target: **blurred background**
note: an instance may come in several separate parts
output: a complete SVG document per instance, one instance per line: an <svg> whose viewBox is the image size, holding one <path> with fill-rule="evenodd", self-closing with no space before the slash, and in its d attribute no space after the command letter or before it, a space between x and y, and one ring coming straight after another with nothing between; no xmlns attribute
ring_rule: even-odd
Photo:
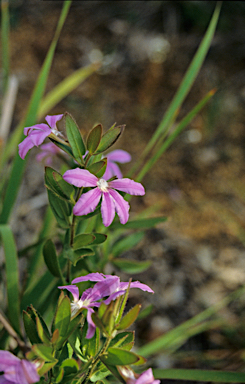
<svg viewBox="0 0 245 384"><path fill-rule="evenodd" d="M181 134L144 179L146 194L142 199L132 199L132 215L157 203L157 214L168 216L168 221L156 229L147 231L146 236L134 249L125 253L123 257L139 260L152 260L152 265L148 271L133 275L134 280L138 279L150 285L156 293L151 297L144 297L145 305L153 303L154 307L148 318L138 322L136 328L137 343L141 346L217 302L245 282L245 111L245 1L225 1L222 6L220 18L213 42L203 66L179 114L179 119L186 115L207 92L216 87L217 92L205 108ZM106 130L114 123L127 125L124 134L116 146L131 153L133 162L137 160L161 120L181 81L207 28L216 4L211 1L73 1L58 43L47 87L47 92L78 68L101 61L103 66L53 109L51 114L59 114L68 111L74 116L84 136L99 121ZM19 86L12 130L24 115L34 85L53 36L62 6L62 1L10 1L11 31L11 70L18 78ZM240 370L244 367L245 331L245 301L241 299L221 311L222 327L211 329L192 338L173 356L162 352L151 363L157 368L184 367ZM20 249L32 243L41 227L44 208L48 204L43 179L43 165L36 162L35 157L39 150L35 148L31 153L15 212L18 218L12 225ZM132 292L131 301L138 302L138 292ZM131 165L125 164L123 171L125 175Z"/></svg>

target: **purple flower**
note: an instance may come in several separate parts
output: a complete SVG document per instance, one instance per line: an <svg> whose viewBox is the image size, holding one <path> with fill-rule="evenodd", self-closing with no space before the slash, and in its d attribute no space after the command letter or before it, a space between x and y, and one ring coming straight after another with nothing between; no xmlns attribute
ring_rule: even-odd
<svg viewBox="0 0 245 384"><path fill-rule="evenodd" d="M104 178L99 179L87 170L77 168L75 169L66 171L63 176L64 180L77 187L95 187L95 188L83 194L74 206L73 211L74 215L79 216L86 215L89 213L94 211L102 196L101 210L103 223L106 227L112 223L116 211L122 224L124 224L128 221L129 215L129 205L115 189L133 195L144 195L145 193L144 187L139 183L127 178L119 179L108 182Z"/></svg>
<svg viewBox="0 0 245 384"><path fill-rule="evenodd" d="M90 288L84 291L80 299L79 298L79 291L77 286L71 285L57 287L60 289L66 289L72 293L74 300L71 304L71 312L72 316L82 309L87 309L87 313L88 329L87 333L86 338L90 338L93 337L96 328L92 320L91 316L94 311L92 307L99 307L103 298L108 297L104 302L107 305L118 297L124 294L128 287L129 283L125 282L120 282L120 278L118 276L106 275L97 272L95 273L91 273L85 276L78 277L72 281L72 284L88 281L96 282L93 288ZM140 288L141 290L151 292L149 293L154 293L152 289L146 285L136 281L130 283L130 288Z"/></svg>
<svg viewBox="0 0 245 384"><path fill-rule="evenodd" d="M56 124L63 116L63 114L59 114L61 115L49 116L49 115L45 118L48 124L43 123L34 125L30 127L25 127L24 129L24 133L27 137L19 144L19 154L22 159L24 159L27 153L32 147L41 145L45 139L47 137L52 133L57 136L57 135L61 134L57 129Z"/></svg>
<svg viewBox="0 0 245 384"><path fill-rule="evenodd" d="M120 169L116 163L126 163L131 161L131 155L127 152L123 150L118 149L113 151L103 156L107 158L107 167L103 177L106 181L114 176L117 176L118 179L121 179L123 177Z"/></svg>
<svg viewBox="0 0 245 384"><path fill-rule="evenodd" d="M152 369L150 368L141 374L139 375L132 371L130 368L126 367L119 367L120 366L117 367L121 375L126 382L128 384L159 384L160 382L160 380L155 380L154 375L153 377Z"/></svg>
<svg viewBox="0 0 245 384"><path fill-rule="evenodd" d="M45 160L45 162L47 165L51 165L53 157L58 154L61 153L63 153L64 155L65 152L61 150L61 149L51 142L49 143L47 143L40 146L41 152L37 154L36 159L39 163L40 162L43 160Z"/></svg>
<svg viewBox="0 0 245 384"><path fill-rule="evenodd" d="M0 384L10 384L14 383L21 384L30 384L35 383L39 381L39 376L37 373L35 364L27 360L21 360L10 352L0 350L0 371L4 372L4 374L0 376Z"/></svg>

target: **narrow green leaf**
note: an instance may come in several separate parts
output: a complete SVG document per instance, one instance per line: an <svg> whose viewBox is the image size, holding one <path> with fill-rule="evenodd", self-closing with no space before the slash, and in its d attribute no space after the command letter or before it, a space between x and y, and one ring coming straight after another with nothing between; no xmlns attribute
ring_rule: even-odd
<svg viewBox="0 0 245 384"><path fill-rule="evenodd" d="M38 369L38 373L40 376L40 377L42 376L50 370L57 364L58 360L56 360L52 362L45 363L41 366L42 367Z"/></svg>
<svg viewBox="0 0 245 384"><path fill-rule="evenodd" d="M95 154L99 154L102 153L111 147L119 138L123 132L125 125L120 125L122 126L113 127L106 132L102 137L98 148Z"/></svg>
<svg viewBox="0 0 245 384"><path fill-rule="evenodd" d="M70 156L74 158L74 156L71 148L70 145L62 143L61 142L50 137L49 140L62 150Z"/></svg>
<svg viewBox="0 0 245 384"><path fill-rule="evenodd" d="M44 330L44 329L40 320L39 317L36 317L36 323L37 327L38 335L43 343L48 344L49 346L50 342L50 339Z"/></svg>
<svg viewBox="0 0 245 384"><path fill-rule="evenodd" d="M87 149L91 155L95 153L100 143L102 136L102 125L100 124L98 124L90 131L87 140Z"/></svg>
<svg viewBox="0 0 245 384"><path fill-rule="evenodd" d="M152 262L150 261L136 261L120 258L118 259L113 259L112 262L115 266L124 272L131 274L135 274L143 272L149 268L151 266Z"/></svg>
<svg viewBox="0 0 245 384"><path fill-rule="evenodd" d="M77 250L84 247L85 246L91 244L97 238L92 234L80 234L76 236L75 236L72 247L75 250Z"/></svg>
<svg viewBox="0 0 245 384"><path fill-rule="evenodd" d="M38 335L37 328L36 324L35 323L32 319L30 315L25 311L23 311L23 321L27 337L28 337L31 343L32 344L41 343L41 340Z"/></svg>
<svg viewBox="0 0 245 384"><path fill-rule="evenodd" d="M92 164L92 165L87 168L89 171L89 172L93 174L99 178L102 177L105 172L107 165L107 158L105 158L97 162Z"/></svg>
<svg viewBox="0 0 245 384"><path fill-rule="evenodd" d="M55 50L61 30L63 26L71 4L71 0L64 1L62 10L56 29L55 34L50 46L49 50L47 54L31 97L30 103L28 107L27 113L25 118L20 125L20 131L22 131L24 127L31 126L36 123L36 120L38 108L45 89ZM23 176L24 170L26 164L26 160L24 161L20 158L17 152L14 159L10 177L7 187L2 206L3 208L0 217L0 224L6 224L8 221L16 199L21 181ZM20 141L25 138L23 133Z"/></svg>
<svg viewBox="0 0 245 384"><path fill-rule="evenodd" d="M59 263L58 258L55 247L51 239L48 239L45 243L43 247L43 256L46 264L50 272L56 277L58 277L63 278L60 267Z"/></svg>
<svg viewBox="0 0 245 384"><path fill-rule="evenodd" d="M57 310L55 317L54 323L55 329L58 329L61 338L65 336L66 336L67 331L69 326L71 315L71 306L69 298L66 295L61 302Z"/></svg>
<svg viewBox="0 0 245 384"><path fill-rule="evenodd" d="M38 318L39 319L44 330L44 331L50 340L50 335L49 330L43 318L37 310L31 304L31 306L27 308L27 313L31 316L32 320L36 323L36 319Z"/></svg>
<svg viewBox="0 0 245 384"><path fill-rule="evenodd" d="M11 228L7 225L0 225L0 234L2 241L4 250L5 258L6 278L7 288L8 310L8 317L13 327L17 333L20 333L20 309L19 286L18 258L16 246L13 234Z"/></svg>
<svg viewBox="0 0 245 384"><path fill-rule="evenodd" d="M101 380L106 377L110 374L110 370L109 372L108 370L104 371L99 370L97 371L91 376L90 381L94 383L101 384L105 384Z"/></svg>
<svg viewBox="0 0 245 384"><path fill-rule="evenodd" d="M46 187L62 199L69 200L74 190L72 186L64 180L61 174L50 167L45 167L45 181Z"/></svg>
<svg viewBox="0 0 245 384"><path fill-rule="evenodd" d="M166 218L168 217L162 216L158 217L150 218L136 220L128 221L126 224L122 225L121 223L117 222L113 223L110 228L115 229L123 228L130 229L146 229L154 227L159 223L164 222L168 219Z"/></svg>
<svg viewBox="0 0 245 384"><path fill-rule="evenodd" d="M65 122L66 132L69 143L71 146L73 154L75 158L80 164L84 164L83 156L85 153L86 149L80 132L76 123L74 119L70 114L66 112L64 116Z"/></svg>
<svg viewBox="0 0 245 384"><path fill-rule="evenodd" d="M134 343L135 335L134 331L124 331L126 332L121 332L116 335L111 341L110 343L110 347L121 347L125 348L126 345Z"/></svg>
<svg viewBox="0 0 245 384"><path fill-rule="evenodd" d="M125 350L120 348L110 347L112 348L108 348L108 352L100 357L101 361L114 366L121 365L130 365L136 363L139 359L138 355L130 351Z"/></svg>
<svg viewBox="0 0 245 384"><path fill-rule="evenodd" d="M137 319L139 312L141 308L141 306L142 305L138 304L131 309L129 311L121 320L118 326L117 327L118 330L123 330L127 328L131 325L132 325L135 320Z"/></svg>
<svg viewBox="0 0 245 384"><path fill-rule="evenodd" d="M124 237L113 244L112 249L112 253L114 256L115 257L120 256L122 253L127 251L131 249L135 246L142 240L144 236L144 232L138 232Z"/></svg>
<svg viewBox="0 0 245 384"><path fill-rule="evenodd" d="M55 362L56 360L53 355L52 347L51 346L47 346L43 344L36 344L32 346L32 349L36 355L42 359L47 362Z"/></svg>
<svg viewBox="0 0 245 384"><path fill-rule="evenodd" d="M209 382L214 382L219 383L217 382L228 383L245 383L245 373L239 372L222 371L191 369L154 369L153 372L155 379L162 379L181 380Z"/></svg>

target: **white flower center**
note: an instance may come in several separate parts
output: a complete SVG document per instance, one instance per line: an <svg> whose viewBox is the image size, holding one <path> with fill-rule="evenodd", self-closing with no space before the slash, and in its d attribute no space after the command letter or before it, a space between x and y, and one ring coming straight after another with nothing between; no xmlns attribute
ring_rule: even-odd
<svg viewBox="0 0 245 384"><path fill-rule="evenodd" d="M51 131L54 135L63 137L63 135L60 131L59 132L57 128L53 128L52 130L51 128Z"/></svg>
<svg viewBox="0 0 245 384"><path fill-rule="evenodd" d="M99 189L103 192L108 192L109 185L106 180L105 180L101 178L101 179L98 180L97 185Z"/></svg>
<svg viewBox="0 0 245 384"><path fill-rule="evenodd" d="M78 301L73 301L71 304L71 316L74 316L80 309L85 308L90 304L90 300L85 300L83 301L79 299Z"/></svg>

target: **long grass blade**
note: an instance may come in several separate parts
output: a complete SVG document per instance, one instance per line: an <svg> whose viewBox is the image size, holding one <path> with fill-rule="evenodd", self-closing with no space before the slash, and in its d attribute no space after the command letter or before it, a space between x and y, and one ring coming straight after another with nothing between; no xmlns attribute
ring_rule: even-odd
<svg viewBox="0 0 245 384"><path fill-rule="evenodd" d="M46 85L55 50L61 30L65 21L69 8L71 4L71 1L64 1L63 6L60 18L58 22L54 37L44 62L31 98L31 100L27 112L26 117L23 122L22 128L25 126L29 126L33 125L36 121L39 105L43 95ZM0 217L0 223L3 224L7 223L14 204L17 196L18 191L23 175L25 167L26 162L21 159L17 153L14 159L13 163L12 170L6 191L3 203L3 208ZM22 139L25 137L22 135Z"/></svg>
<svg viewBox="0 0 245 384"><path fill-rule="evenodd" d="M130 176L136 171L143 162L145 158L152 149L157 142L160 136L165 133L165 131L169 129L172 124L174 120L174 116L178 114L177 113L190 90L197 76L206 56L211 44L215 31L219 17L221 2L217 3L217 4L208 28L200 45L175 95L170 105L163 118L149 142L139 159L132 169L129 173Z"/></svg>
<svg viewBox="0 0 245 384"><path fill-rule="evenodd" d="M137 181L141 181L145 175L149 171L159 158L166 150L183 130L193 119L207 103L214 94L216 90L211 90L180 122L174 130L167 138L162 145L162 139L159 139L155 154L154 154L144 166L136 178Z"/></svg>
<svg viewBox="0 0 245 384"><path fill-rule="evenodd" d="M62 81L47 94L42 101L40 107L38 111L38 119L39 119L46 115L49 111L84 81L93 73L100 67L97 65L92 64L88 66L77 70L67 77Z"/></svg>
<svg viewBox="0 0 245 384"><path fill-rule="evenodd" d="M238 372L222 371L190 369L155 369L153 371L155 379L162 379L181 380L209 382L234 383L245 383L245 373Z"/></svg>
<svg viewBox="0 0 245 384"><path fill-rule="evenodd" d="M3 92L5 93L7 88L10 69L9 48L9 11L8 0L2 0L1 3L1 30L2 52L2 60L3 82Z"/></svg>
<svg viewBox="0 0 245 384"><path fill-rule="evenodd" d="M8 313L8 317L12 326L16 332L20 334L20 310L19 287L18 259L17 253L16 246L13 234L11 228L7 225L0 225L0 234L4 250L5 258L6 279L7 287Z"/></svg>
<svg viewBox="0 0 245 384"><path fill-rule="evenodd" d="M199 314L188 320L167 333L159 337L147 344L140 348L137 352L141 355L147 357L158 352L167 348L171 348L171 345L175 345L175 340L177 339L187 332L193 327L195 327L202 322L206 321L210 317L214 315L221 309L228 305L231 301L236 299L240 297L241 295L245 293L245 287L241 287L214 305L208 308Z"/></svg>

